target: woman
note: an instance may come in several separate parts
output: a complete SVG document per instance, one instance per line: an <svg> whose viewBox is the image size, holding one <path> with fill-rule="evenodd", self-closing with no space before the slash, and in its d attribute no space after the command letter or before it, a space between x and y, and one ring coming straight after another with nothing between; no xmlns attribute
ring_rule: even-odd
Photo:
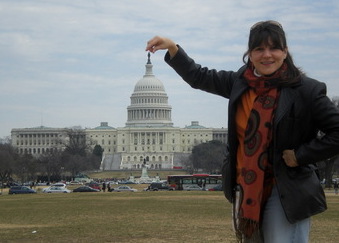
<svg viewBox="0 0 339 243"><path fill-rule="evenodd" d="M202 67L187 55L182 48L170 39L156 36L147 43L146 51L168 50L165 56L165 61L191 86L229 99L228 120L228 154L223 168L224 190L226 198L233 203L233 216L237 239L242 242L297 243L308 242L311 216L326 210L326 203L324 193L320 185L315 163L336 155L339 147L339 111L326 95L326 85L303 74L294 64L288 49L285 34L281 24L275 21L261 21L252 26L249 36L248 49L243 58L245 65L237 71L219 71ZM326 134L320 140L317 135L319 130Z"/></svg>

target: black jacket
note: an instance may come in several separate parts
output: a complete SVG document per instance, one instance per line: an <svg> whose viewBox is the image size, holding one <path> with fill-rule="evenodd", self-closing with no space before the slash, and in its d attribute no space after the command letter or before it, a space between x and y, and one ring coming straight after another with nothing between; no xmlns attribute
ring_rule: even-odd
<svg viewBox="0 0 339 243"><path fill-rule="evenodd" d="M274 120L273 139L269 152L269 160L273 165L277 188L279 192L281 202L288 220L293 223L326 210L325 196L317 175L315 163L337 155L339 151L339 111L326 95L326 85L316 80L303 76L300 82L290 87L282 87ZM228 145L229 155L223 168L224 190L226 198L233 203L233 192L236 182L236 156L238 144L235 116L238 102L240 102L242 94L249 88L246 81L242 77L245 67L240 68L237 72L229 71L218 71L202 67L186 54L179 45L179 50L172 60L167 52L165 60L191 87L209 92L229 99L228 120ZM282 158L282 152L286 149L294 149L299 166L292 168L286 166ZM326 134L320 140L317 136L319 130Z"/></svg>

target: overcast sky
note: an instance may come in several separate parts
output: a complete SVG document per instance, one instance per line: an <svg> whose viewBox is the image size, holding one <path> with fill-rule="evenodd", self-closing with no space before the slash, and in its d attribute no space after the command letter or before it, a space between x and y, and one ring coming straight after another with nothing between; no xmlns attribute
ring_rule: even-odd
<svg viewBox="0 0 339 243"><path fill-rule="evenodd" d="M271 19L278 20L283 26L287 35L289 48L296 64L310 76L327 84L329 97L339 96L339 61L339 0L286 0L282 1L248 0L121 0L0 0L0 139L9 136L12 128L28 128L42 126L60 128L64 127L79 126L86 128L94 128L104 121L115 127L124 127L127 120L127 108L136 83L144 76L147 59L146 42L155 35L167 36L182 46L191 57L204 66L217 69L236 70L242 65L242 56L245 51L250 27L257 21ZM172 120L175 127L183 127L196 120L205 127L227 127L227 99L192 89L163 61L165 51L160 51L151 56L155 76L163 82L172 108Z"/></svg>

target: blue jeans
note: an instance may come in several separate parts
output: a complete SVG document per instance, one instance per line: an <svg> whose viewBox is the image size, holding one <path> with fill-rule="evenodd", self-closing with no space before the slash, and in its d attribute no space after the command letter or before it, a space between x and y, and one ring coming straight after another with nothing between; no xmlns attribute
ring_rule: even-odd
<svg viewBox="0 0 339 243"><path fill-rule="evenodd" d="M311 219L309 218L303 220L293 224L289 223L286 217L279 198L278 192L276 187L274 186L272 193L266 205L264 212L263 218L262 231L264 238L264 243L307 243L309 238Z"/></svg>

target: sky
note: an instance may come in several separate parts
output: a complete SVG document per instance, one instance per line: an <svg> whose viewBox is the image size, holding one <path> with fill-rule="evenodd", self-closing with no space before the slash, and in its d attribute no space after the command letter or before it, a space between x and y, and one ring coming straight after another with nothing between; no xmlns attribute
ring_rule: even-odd
<svg viewBox="0 0 339 243"><path fill-rule="evenodd" d="M114 128L124 127L127 120L127 108L136 83L144 76L147 59L146 42L156 35L168 37L180 45L195 61L203 66L220 70L237 70L243 65L242 57L246 49L250 26L259 21L272 19L279 21L286 32L289 50L295 62L308 76L326 83L329 97L339 96L339 70L338 66L339 46L339 0L286 0L282 1L268 0L142 0L0 0L0 139L10 136L12 128L29 128L41 126L60 128L78 126L85 128L95 128L105 121ZM164 84L172 110L172 121L175 127L184 127L194 121L206 127L227 127L227 100L221 97L193 89L180 78L163 60L166 51L159 51L151 55L154 75Z"/></svg>

